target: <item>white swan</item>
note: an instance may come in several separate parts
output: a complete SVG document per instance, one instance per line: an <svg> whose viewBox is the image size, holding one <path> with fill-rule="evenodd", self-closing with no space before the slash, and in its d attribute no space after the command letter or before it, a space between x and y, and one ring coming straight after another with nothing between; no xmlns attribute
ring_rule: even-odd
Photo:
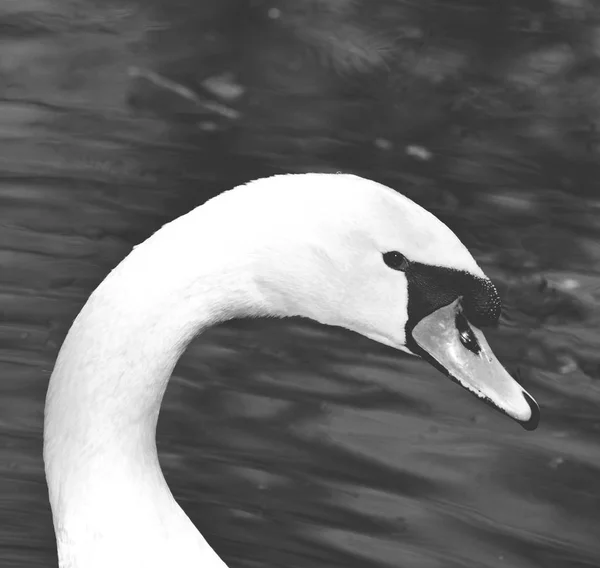
<svg viewBox="0 0 600 568"><path fill-rule="evenodd" d="M208 326L230 318L246 316L306 316L323 323L345 327L389 346L424 356L448 375L530 429L536 427L539 415L535 402L497 362L478 326L498 320L499 303L496 291L459 239L441 222L413 202L382 185L352 175L302 174L265 178L224 193L169 224L133 250L96 289L74 323L62 347L50 381L45 408L44 458L61 568L216 568L225 566L175 501L160 470L155 443L155 430L162 398L175 364L191 339Z"/></svg>

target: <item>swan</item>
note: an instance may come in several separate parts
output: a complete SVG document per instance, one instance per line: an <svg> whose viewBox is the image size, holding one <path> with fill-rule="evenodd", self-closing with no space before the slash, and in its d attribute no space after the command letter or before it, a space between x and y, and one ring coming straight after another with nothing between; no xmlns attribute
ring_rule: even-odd
<svg viewBox="0 0 600 568"><path fill-rule="evenodd" d="M162 399L175 364L191 339L210 326L231 318L265 316L305 316L323 324L341 326L396 349L421 356L457 382L528 429L537 427L540 412L533 398L509 375L493 354L479 327L498 322L500 297L469 252L449 228L427 211L389 187L351 174L281 174L254 181L223 193L161 228L126 257L95 290L75 320L61 348L49 384L45 405L44 446L45 469L61 568L227 568L173 498L159 464L154 435Z"/></svg>

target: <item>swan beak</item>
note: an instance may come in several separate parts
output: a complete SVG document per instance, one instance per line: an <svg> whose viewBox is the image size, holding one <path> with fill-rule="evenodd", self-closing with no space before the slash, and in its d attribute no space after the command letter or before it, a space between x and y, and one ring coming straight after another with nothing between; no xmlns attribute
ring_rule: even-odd
<svg viewBox="0 0 600 568"><path fill-rule="evenodd" d="M539 407L535 401L511 376L500 363L495 356L481 331L468 323L462 312L459 298L456 301L428 315L415 325L412 332L413 339L425 353L425 357L435 366L442 369L449 377L503 413L514 419L527 430L533 430L537 428L540 416Z"/></svg>

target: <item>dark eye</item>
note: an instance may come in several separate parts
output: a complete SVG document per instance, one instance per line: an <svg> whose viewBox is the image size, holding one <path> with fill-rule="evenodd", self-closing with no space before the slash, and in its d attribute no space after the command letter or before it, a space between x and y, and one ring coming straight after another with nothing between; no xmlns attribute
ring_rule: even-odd
<svg viewBox="0 0 600 568"><path fill-rule="evenodd" d="M394 270L405 271L409 264L405 256L400 253L396 251L392 251L383 253L383 259L386 265Z"/></svg>

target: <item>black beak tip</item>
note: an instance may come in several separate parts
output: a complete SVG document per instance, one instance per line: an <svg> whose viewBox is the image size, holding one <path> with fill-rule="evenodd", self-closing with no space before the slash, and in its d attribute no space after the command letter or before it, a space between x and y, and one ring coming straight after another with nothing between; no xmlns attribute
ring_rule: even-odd
<svg viewBox="0 0 600 568"><path fill-rule="evenodd" d="M533 431L538 427L540 420L540 416L541 416L539 407L535 400L527 393L523 391L523 396L524 396L531 410L531 416L529 420L525 422L520 423L523 428L528 431Z"/></svg>

